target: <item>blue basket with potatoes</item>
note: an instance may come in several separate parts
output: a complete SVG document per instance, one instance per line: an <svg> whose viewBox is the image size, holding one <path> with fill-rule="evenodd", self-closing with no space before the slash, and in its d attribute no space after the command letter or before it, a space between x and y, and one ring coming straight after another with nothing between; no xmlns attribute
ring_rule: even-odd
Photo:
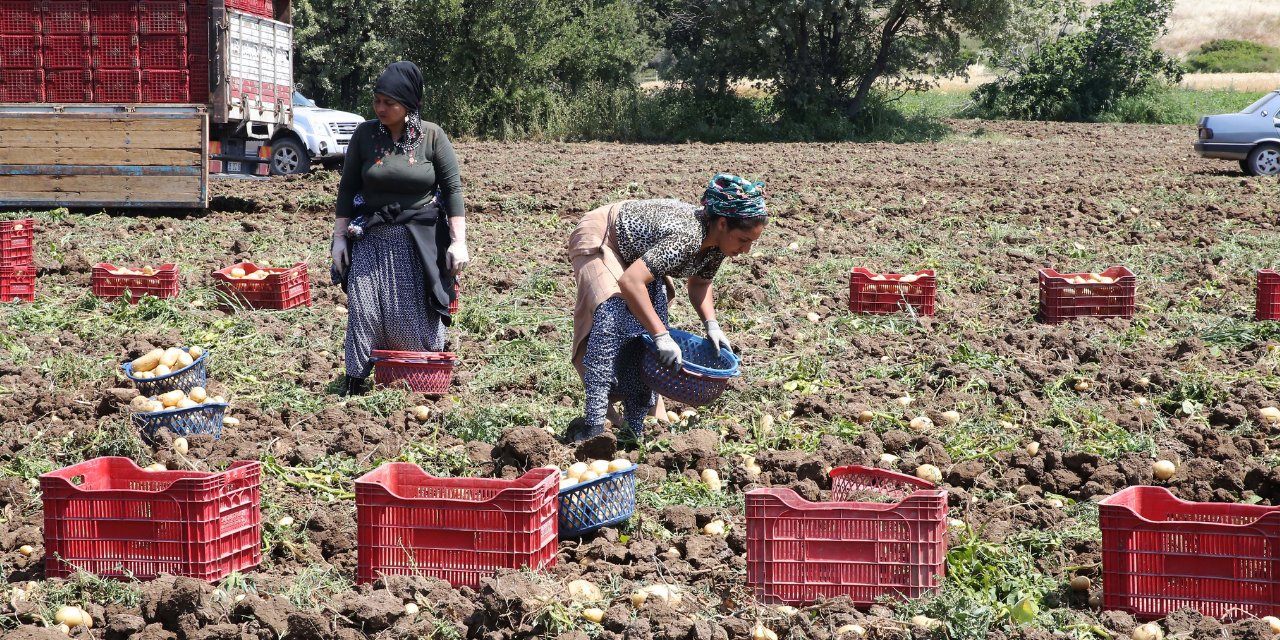
<svg viewBox="0 0 1280 640"><path fill-rule="evenodd" d="M634 514L636 503L635 465L625 458L612 461L596 460L589 463L578 462L562 473L559 501L558 529L560 539L578 537L604 527L619 524L627 520Z"/></svg>
<svg viewBox="0 0 1280 640"><path fill-rule="evenodd" d="M152 397L138 395L130 404L133 422L145 436L152 437L161 429L166 429L174 435L183 436L198 434L212 435L215 439L220 439L227 402L221 397L208 397L203 387L194 387L190 395L178 388Z"/></svg>
<svg viewBox="0 0 1280 640"><path fill-rule="evenodd" d="M660 395L694 407L702 406L711 402L722 394L731 378L739 375L739 358L728 349L717 349L710 341L700 336L677 329L669 329L670 335L682 351L682 366L677 369L665 368L658 362L656 345L648 334L641 335L646 347L642 359L642 372L644 381L649 388Z"/></svg>
<svg viewBox="0 0 1280 640"><path fill-rule="evenodd" d="M126 376L143 396L157 396L173 390L180 390L188 394L194 387L205 387L207 380L207 363L209 354L199 346L182 348L155 349L132 361L121 364Z"/></svg>

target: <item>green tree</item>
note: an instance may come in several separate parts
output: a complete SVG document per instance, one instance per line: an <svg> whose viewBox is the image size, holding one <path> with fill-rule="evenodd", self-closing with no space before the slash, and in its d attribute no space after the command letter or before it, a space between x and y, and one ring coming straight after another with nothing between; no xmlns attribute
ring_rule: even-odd
<svg viewBox="0 0 1280 640"><path fill-rule="evenodd" d="M295 60L295 80L300 90L323 106L370 114L369 91L378 74L385 65L403 57L390 40L387 25L400 13L403 0L386 0L382 2L365 2L357 0L295 0L293 17Z"/></svg>

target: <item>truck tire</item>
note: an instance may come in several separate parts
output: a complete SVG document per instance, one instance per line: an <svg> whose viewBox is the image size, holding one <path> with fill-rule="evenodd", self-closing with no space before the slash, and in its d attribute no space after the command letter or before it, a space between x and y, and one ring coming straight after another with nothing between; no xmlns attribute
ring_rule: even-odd
<svg viewBox="0 0 1280 640"><path fill-rule="evenodd" d="M282 175L298 173L307 173L310 169L310 162L308 154L303 144L297 139L290 137L276 139L271 145L270 171L272 175Z"/></svg>
<svg viewBox="0 0 1280 640"><path fill-rule="evenodd" d="M1246 173L1256 176L1272 176L1280 174L1280 145L1268 143L1256 146L1249 154L1244 163Z"/></svg>

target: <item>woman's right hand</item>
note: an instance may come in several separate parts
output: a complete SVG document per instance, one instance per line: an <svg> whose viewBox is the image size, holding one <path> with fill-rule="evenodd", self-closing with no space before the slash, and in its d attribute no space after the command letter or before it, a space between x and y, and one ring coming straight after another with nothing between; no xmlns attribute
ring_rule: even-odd
<svg viewBox="0 0 1280 640"><path fill-rule="evenodd" d="M331 255L334 265L339 271L344 272L350 267L350 252L348 240L345 236L336 236L332 238L331 251Z"/></svg>

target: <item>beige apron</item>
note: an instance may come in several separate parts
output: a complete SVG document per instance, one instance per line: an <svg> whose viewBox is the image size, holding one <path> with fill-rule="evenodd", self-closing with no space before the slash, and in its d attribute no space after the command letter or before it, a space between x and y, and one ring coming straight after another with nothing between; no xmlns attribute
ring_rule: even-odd
<svg viewBox="0 0 1280 640"><path fill-rule="evenodd" d="M572 358L580 377L584 374L584 360L588 335L591 329L596 308L611 297L621 294L619 284L624 268L618 249L615 235L617 214L628 200L599 207L585 214L571 235L568 244L569 257L572 264L577 290L573 318L574 324Z"/></svg>

